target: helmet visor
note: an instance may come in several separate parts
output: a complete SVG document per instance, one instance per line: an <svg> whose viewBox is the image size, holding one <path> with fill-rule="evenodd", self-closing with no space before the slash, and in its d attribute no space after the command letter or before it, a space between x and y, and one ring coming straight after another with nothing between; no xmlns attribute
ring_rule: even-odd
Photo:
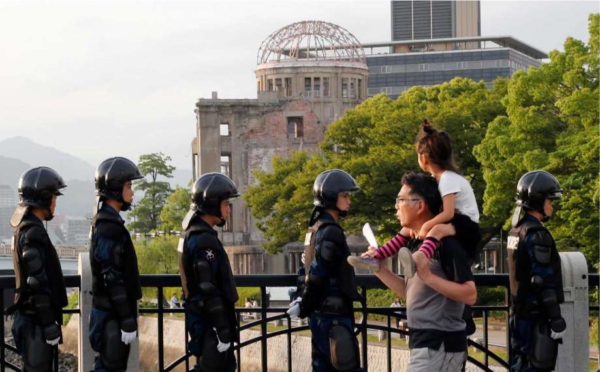
<svg viewBox="0 0 600 372"><path fill-rule="evenodd" d="M546 197L549 199L553 200L557 200L562 198L562 191L556 191L551 193Z"/></svg>

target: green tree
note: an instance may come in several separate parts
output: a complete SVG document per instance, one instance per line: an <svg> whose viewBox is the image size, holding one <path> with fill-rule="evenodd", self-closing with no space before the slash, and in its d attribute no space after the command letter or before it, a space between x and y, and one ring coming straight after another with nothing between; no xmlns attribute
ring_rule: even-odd
<svg viewBox="0 0 600 372"><path fill-rule="evenodd" d="M465 176L471 180L480 201L484 188L480 166L472 153L473 146L479 143L485 134L487 123L498 115L506 113L499 101L506 91L506 80L499 80L491 90L482 82L477 83L467 79L458 78L446 83L428 88L416 87L406 92L395 101L384 95L379 95L369 99L353 109L346 111L343 117L328 127L319 154L296 153L289 159L273 158L273 172L256 172L258 184L251 187L245 196L254 216L259 220L258 226L267 240L265 247L269 252L278 252L286 242L302 240L312 207L312 184L317 174L325 169L338 168L347 171L355 177L361 188L352 198L352 212L342 223L349 232L358 232L364 223L368 222L380 228L378 235L382 240L390 237L397 231L398 225L394 211L394 200L400 186L401 175L410 171L419 171L414 144L415 138L423 118L429 118L438 128L448 131L452 137L458 165Z"/></svg>
<svg viewBox="0 0 600 372"><path fill-rule="evenodd" d="M175 274L179 273L177 249L177 245L179 237L175 236L160 236L155 238L139 240L135 242L135 246L139 264L139 269L141 274Z"/></svg>
<svg viewBox="0 0 600 372"><path fill-rule="evenodd" d="M263 246L269 253L279 253L286 243L300 240L306 230L312 207L312 184L317 175L325 168L319 155L313 157L305 152L294 152L289 159L274 156L272 160L273 172L265 172L257 170L254 173L259 183L249 187L243 197L252 211L253 216L260 220L256 225L262 232L266 241Z"/></svg>
<svg viewBox="0 0 600 372"><path fill-rule="evenodd" d="M582 250L591 265L598 265L599 201L599 106L598 102L599 90L599 14L592 14L589 23L590 39L587 44L569 37L564 44L564 52L552 51L549 56L550 62L539 67L516 73L509 82L507 95L502 101L508 115L499 116L490 124L484 139L475 149L475 155L482 165L486 187L484 195L484 215L509 229L511 211L513 207L516 184L520 176L527 171L537 169L546 169L556 175L565 191L564 196L554 217L548 225L555 237L560 249L574 248Z"/></svg>
<svg viewBox="0 0 600 372"><path fill-rule="evenodd" d="M135 220L128 226L138 232L146 233L156 229L160 222L160 213L166 202L166 198L172 192L168 182L159 180L159 176L167 178L171 178L175 168L169 164L172 159L161 152L141 155L138 166L145 178L135 184L135 189L144 191L144 196L129 215Z"/></svg>
<svg viewBox="0 0 600 372"><path fill-rule="evenodd" d="M181 230L181 222L189 209L192 198L191 191L187 188L177 187L167 198L165 204L160 213L160 219L162 223L162 228L166 231L176 231Z"/></svg>
<svg viewBox="0 0 600 372"><path fill-rule="evenodd" d="M138 240L134 242L135 248L137 254L140 274L179 274L178 256L177 251L178 237L174 236L160 236L155 238ZM157 298L157 291L153 288L143 288L143 297L147 300ZM164 296L167 301L174 292L179 296L181 292L181 288L164 288Z"/></svg>
<svg viewBox="0 0 600 372"><path fill-rule="evenodd" d="M414 87L393 101L383 95L377 96L350 110L339 120L329 127L321 147L331 167L339 167L351 173L357 180L362 189L353 200L353 212L346 222L351 231L358 231L366 221L382 227L383 237L389 237L397 231L398 223L395 217L393 202L400 186L400 180L403 174L410 171L419 172L414 143L422 118L428 118L437 128L448 132L451 137L457 165L461 173L472 183L477 199L481 202L485 186L480 165L472 153L473 147L481 141L487 129L487 124L497 116L506 113L499 100L505 95L507 83L505 79L498 79L491 90L483 83L457 77L449 82L427 88ZM492 227L484 219L483 227Z"/></svg>

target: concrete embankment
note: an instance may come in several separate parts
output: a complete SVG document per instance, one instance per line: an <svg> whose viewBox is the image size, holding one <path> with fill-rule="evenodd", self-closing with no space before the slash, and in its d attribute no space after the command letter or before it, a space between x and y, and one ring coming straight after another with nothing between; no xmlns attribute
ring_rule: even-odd
<svg viewBox="0 0 600 372"><path fill-rule="evenodd" d="M140 337L140 366L142 371L156 371L158 360L158 329L156 317L140 317L139 321ZM184 354L184 340L185 334L184 321L175 317L165 316L163 328L164 350L164 358L166 365ZM268 340L267 344L268 356L268 372L287 371L288 360L287 347L287 336L281 335ZM311 371L311 344L309 335L292 335L292 359L293 371ZM256 372L261 371L261 346L260 341L242 348L241 363L243 372ZM387 371L387 365L386 346L369 345L368 356L369 371ZM78 320L76 314L63 330L65 342L60 349L73 354L77 355L77 334ZM392 348L392 371L405 371L409 358L409 351L401 348ZM260 336L260 330L247 330L241 333L242 342ZM474 366L468 365L466 371L478 371ZM174 371L185 371L184 364Z"/></svg>

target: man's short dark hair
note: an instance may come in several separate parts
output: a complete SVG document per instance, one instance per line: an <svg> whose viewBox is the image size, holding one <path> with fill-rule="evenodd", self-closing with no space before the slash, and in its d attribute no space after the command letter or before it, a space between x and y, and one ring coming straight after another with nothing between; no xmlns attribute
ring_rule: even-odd
<svg viewBox="0 0 600 372"><path fill-rule="evenodd" d="M442 205L443 205L441 196L439 192L437 181L433 176L421 173L408 173L403 176L400 184L409 186L411 189L411 194L416 194L423 198L430 212L434 215L439 214L442 209Z"/></svg>

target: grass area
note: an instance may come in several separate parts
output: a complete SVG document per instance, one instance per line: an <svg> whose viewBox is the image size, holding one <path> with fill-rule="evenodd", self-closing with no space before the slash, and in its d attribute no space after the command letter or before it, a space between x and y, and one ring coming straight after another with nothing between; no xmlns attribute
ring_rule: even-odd
<svg viewBox="0 0 600 372"><path fill-rule="evenodd" d="M485 354L480 351L473 351L473 348L470 348L468 353L469 357L473 358L482 363L484 363L485 359ZM508 355L507 351L503 348L489 347L489 350L500 357L500 358L507 361ZM495 360L490 357L489 356L488 361L489 365L499 365Z"/></svg>
<svg viewBox="0 0 600 372"><path fill-rule="evenodd" d="M64 308L69 309L74 309L78 307L79 299L79 293L78 291L74 291L68 298L68 303L66 307ZM72 315L73 314L63 314L63 325L66 325L69 321Z"/></svg>
<svg viewBox="0 0 600 372"><path fill-rule="evenodd" d="M594 346L598 346L598 336L599 320L597 315L595 318L591 320L590 329L590 336L589 334L590 340L590 345ZM591 315L590 313L590 317L591 319Z"/></svg>

